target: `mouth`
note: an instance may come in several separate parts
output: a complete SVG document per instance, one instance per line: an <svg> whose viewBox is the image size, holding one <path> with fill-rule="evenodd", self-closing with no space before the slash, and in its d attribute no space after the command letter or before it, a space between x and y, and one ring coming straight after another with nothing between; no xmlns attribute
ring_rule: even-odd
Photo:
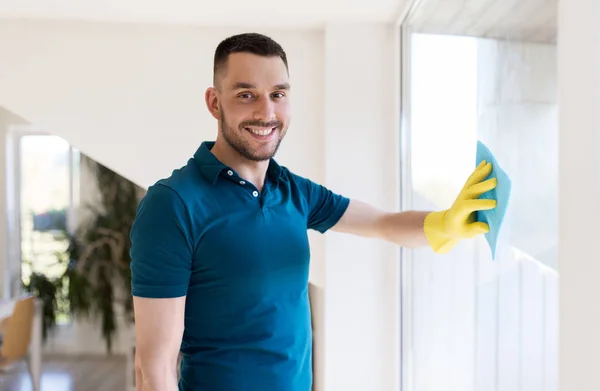
<svg viewBox="0 0 600 391"><path fill-rule="evenodd" d="M260 127L244 127L244 129L250 133L254 138L262 141L267 140L268 140L275 134L278 127L272 127L268 128Z"/></svg>

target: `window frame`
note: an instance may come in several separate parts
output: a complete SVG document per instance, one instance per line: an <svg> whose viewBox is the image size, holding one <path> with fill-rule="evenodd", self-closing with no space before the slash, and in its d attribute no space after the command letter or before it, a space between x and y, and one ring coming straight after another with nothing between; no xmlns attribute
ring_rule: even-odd
<svg viewBox="0 0 600 391"><path fill-rule="evenodd" d="M411 30L407 22L410 18L411 11L409 10L400 27L400 76L401 80L400 125L400 197L401 210L412 210L412 194L413 190L411 176L411 154L410 150L411 140L411 103L411 40ZM413 257L413 251L409 248L402 247L400 250L401 274L400 294L401 298L400 303L401 352L400 354L401 372L400 387L401 391L412 391L414 387L413 365L412 328L412 289L411 278L412 274L411 261Z"/></svg>
<svg viewBox="0 0 600 391"><path fill-rule="evenodd" d="M400 206L402 211L411 210L413 205L412 195L413 191L411 172L411 98L412 52L411 37L413 32L410 23L416 11L421 6L422 0L409 0L400 15L396 23L397 32L399 39L399 58L397 62L399 69L399 107L400 111L398 129L399 134L400 194ZM412 306L413 301L412 288L412 263L414 252L411 248L401 247L400 252L400 328L400 391L414 391L413 355Z"/></svg>

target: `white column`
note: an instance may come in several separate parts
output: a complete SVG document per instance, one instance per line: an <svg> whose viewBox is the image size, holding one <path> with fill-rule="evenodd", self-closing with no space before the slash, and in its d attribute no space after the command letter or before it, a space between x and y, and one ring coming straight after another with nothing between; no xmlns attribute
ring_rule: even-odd
<svg viewBox="0 0 600 391"><path fill-rule="evenodd" d="M350 197L360 199L387 210L398 208L399 190L398 138L400 129L396 126L398 107L394 98L398 88L397 80L400 70L395 61L398 29L382 24L339 24L326 27L325 33L325 130L324 134L325 184L333 190ZM325 280L325 296L323 377L319 378L317 385L319 390L336 391L397 391L400 377L399 346L400 295L399 278L399 259L397 247L378 241L329 232L326 237Z"/></svg>
<svg viewBox="0 0 600 391"><path fill-rule="evenodd" d="M16 181L14 140L9 137L9 130L14 125L23 125L28 122L0 106L0 183L3 189L0 193L0 235L0 297L6 299L19 292L20 270L21 265L20 258L20 242L17 222L15 220L19 215L16 202Z"/></svg>
<svg viewBox="0 0 600 391"><path fill-rule="evenodd" d="M559 199L560 216L559 243L560 304L560 391L594 391L600 389L600 287L600 258L599 252L600 218L600 2L596 0L559 0L558 42L558 62L560 126L559 174L560 178Z"/></svg>

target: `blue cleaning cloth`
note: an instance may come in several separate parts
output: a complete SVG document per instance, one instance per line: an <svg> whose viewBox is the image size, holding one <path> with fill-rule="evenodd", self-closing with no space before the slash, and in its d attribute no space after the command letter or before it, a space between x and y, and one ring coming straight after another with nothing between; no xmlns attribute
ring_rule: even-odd
<svg viewBox="0 0 600 391"><path fill-rule="evenodd" d="M488 179L497 178L497 186L496 188L481 195L480 199L495 199L497 203L497 207L491 210L476 211L476 221L484 222L489 225L490 231L484 235L490 247L492 255L492 259L495 259L497 242L500 231L507 209L509 202L511 190L511 181L507 174L502 169L490 150L479 140L477 144L476 161L476 167L483 160L492 163L492 171Z"/></svg>

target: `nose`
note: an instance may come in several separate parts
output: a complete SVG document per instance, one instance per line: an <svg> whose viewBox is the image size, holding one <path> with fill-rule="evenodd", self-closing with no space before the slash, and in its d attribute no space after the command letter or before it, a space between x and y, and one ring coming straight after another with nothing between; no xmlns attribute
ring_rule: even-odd
<svg viewBox="0 0 600 391"><path fill-rule="evenodd" d="M275 106L271 99L267 98L263 98L256 101L256 105L254 113L254 119L262 121L269 121L275 119Z"/></svg>

